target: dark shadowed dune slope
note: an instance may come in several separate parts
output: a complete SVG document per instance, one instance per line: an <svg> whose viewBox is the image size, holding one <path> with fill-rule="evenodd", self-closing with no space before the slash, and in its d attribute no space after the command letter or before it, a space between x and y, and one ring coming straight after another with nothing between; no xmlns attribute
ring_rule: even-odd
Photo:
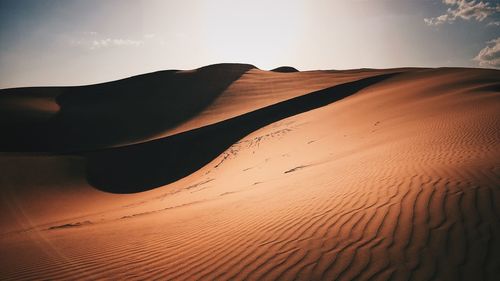
<svg viewBox="0 0 500 281"><path fill-rule="evenodd" d="M171 128L195 115L206 107L226 89L229 85L254 66L245 64L218 64L200 68L192 71L161 71L132 77L112 82L86 86L66 87L41 87L6 89L0 91L0 129L4 135L0 141L0 151L10 151L64 152L82 150L89 150L121 145L140 141L167 129Z"/></svg>

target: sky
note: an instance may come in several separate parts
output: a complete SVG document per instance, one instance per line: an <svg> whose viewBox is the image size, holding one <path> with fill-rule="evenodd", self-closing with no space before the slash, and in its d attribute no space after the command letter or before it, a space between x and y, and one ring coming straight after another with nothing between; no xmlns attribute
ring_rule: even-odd
<svg viewBox="0 0 500 281"><path fill-rule="evenodd" d="M165 0L161 1L95 0L72 1L68 0L0 0L0 88L59 85L79 85L103 82L164 69L193 69L206 65L225 62L249 63L265 70L285 65L293 66L301 70L330 69L385 68L408 66L427 67L471 67L500 68L500 0L274 0Z"/></svg>

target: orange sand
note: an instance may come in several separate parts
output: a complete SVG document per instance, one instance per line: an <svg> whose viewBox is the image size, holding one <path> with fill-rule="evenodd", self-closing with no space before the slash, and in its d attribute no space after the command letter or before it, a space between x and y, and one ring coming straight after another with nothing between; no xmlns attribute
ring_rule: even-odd
<svg viewBox="0 0 500 281"><path fill-rule="evenodd" d="M115 143L125 149L132 143L139 145L218 122L322 89L385 73L403 72L371 85L339 101L271 123L245 136L208 164L178 181L143 192L128 194L114 194L98 190L86 180L86 155L78 153L60 154L49 152L4 152L0 154L0 182L2 203L0 209L0 279L76 279L249 280L385 280L391 277L395 280L495 280L500 274L500 72L496 70L464 69L411 69L295 72L283 73L250 69L233 82L208 105L191 118L138 139ZM43 120L58 110L51 98L25 98L0 106L4 112L27 112Z"/></svg>

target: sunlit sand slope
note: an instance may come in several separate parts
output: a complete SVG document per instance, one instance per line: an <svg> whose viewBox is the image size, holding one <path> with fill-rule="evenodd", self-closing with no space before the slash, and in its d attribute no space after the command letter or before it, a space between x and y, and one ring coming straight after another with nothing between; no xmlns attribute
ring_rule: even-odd
<svg viewBox="0 0 500 281"><path fill-rule="evenodd" d="M165 131L151 139L161 139L235 117L321 89L387 73L401 72L365 86L340 100L283 118L250 131L201 168L173 183L143 192L128 194L113 194L97 190L88 179L88 157L84 154L57 155L18 153L3 153L1 160L6 172L2 174L2 234L0 238L0 276L4 279L102 279L228 280L496 280L500 273L500 78L499 71L472 69L415 69L349 72L269 72L253 69L245 73L196 116L170 131ZM244 91L256 93L245 105ZM271 84L262 81L280 78L287 82ZM241 103L226 103L223 99L230 98Z"/></svg>

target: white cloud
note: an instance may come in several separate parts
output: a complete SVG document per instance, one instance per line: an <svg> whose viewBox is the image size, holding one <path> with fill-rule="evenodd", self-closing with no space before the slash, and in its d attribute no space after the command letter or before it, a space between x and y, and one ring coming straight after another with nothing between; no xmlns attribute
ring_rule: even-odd
<svg viewBox="0 0 500 281"><path fill-rule="evenodd" d="M69 44L73 46L82 47L91 50L95 50L114 47L134 47L147 46L151 47L158 46L165 46L167 43L163 36L153 33L147 33L137 40L128 38L118 38L108 37L108 38L100 36L98 32L86 31L79 35L84 35L69 40Z"/></svg>
<svg viewBox="0 0 500 281"><path fill-rule="evenodd" d="M94 40L91 42L90 49L94 50L96 49L109 47L116 46L139 46L144 44L145 43L141 40L122 39L106 38L107 39Z"/></svg>
<svg viewBox="0 0 500 281"><path fill-rule="evenodd" d="M456 19L469 20L475 20L481 22L490 16L500 12L500 4L495 5L488 2L479 1L473 0L443 0L444 5L452 6L447 9L445 14L432 18L425 18L424 21L427 25L433 26L437 26L446 23L453 23Z"/></svg>
<svg viewBox="0 0 500 281"><path fill-rule="evenodd" d="M488 40L486 47L483 48L474 59L479 65L485 67L489 67L500 68L500 37L497 38L493 40L489 41Z"/></svg>
<svg viewBox="0 0 500 281"><path fill-rule="evenodd" d="M95 50L104 48L113 47L121 47L128 46L137 47L143 45L145 41L139 40L126 39L118 38L105 38L101 39L83 38L78 39L74 39L69 41L70 44L74 46L80 46L91 50Z"/></svg>

